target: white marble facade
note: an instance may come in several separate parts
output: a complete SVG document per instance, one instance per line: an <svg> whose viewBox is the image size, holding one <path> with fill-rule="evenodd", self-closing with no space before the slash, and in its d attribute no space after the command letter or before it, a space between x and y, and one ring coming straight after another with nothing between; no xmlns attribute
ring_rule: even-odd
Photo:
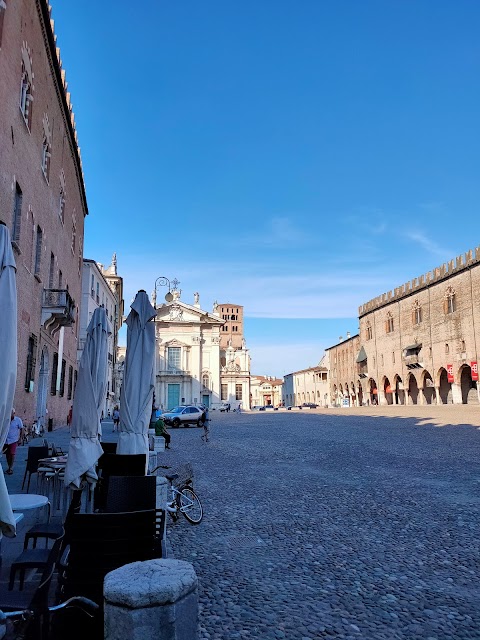
<svg viewBox="0 0 480 640"><path fill-rule="evenodd" d="M171 409L180 404L197 404L202 403L212 408L220 406L221 402L229 402L233 407L241 403L244 408L249 407L250 382L249 357L244 340L241 349L227 348L224 352L220 347L220 331L225 322L219 315L215 308L213 312L207 312L200 307L199 294L194 293L194 304L187 304L180 299L181 290L173 290L173 301L159 305L155 321L156 335L156 361L155 404L164 410Z"/></svg>

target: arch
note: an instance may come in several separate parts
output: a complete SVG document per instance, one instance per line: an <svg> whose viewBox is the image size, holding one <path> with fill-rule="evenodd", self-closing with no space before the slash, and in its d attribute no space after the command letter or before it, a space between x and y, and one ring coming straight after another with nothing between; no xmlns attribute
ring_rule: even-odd
<svg viewBox="0 0 480 640"><path fill-rule="evenodd" d="M401 377L397 373L394 377L395 398L397 405L405 405L405 394L403 382Z"/></svg>
<svg viewBox="0 0 480 640"><path fill-rule="evenodd" d="M383 386L384 394L387 405L392 405L393 403L393 391L389 380L388 377L384 376L383 381Z"/></svg>
<svg viewBox="0 0 480 640"><path fill-rule="evenodd" d="M363 390L362 385L360 379L358 382L357 390L358 406L363 406Z"/></svg>
<svg viewBox="0 0 480 640"><path fill-rule="evenodd" d="M435 388L434 383L432 377L429 372L425 370L422 375L422 391L424 399L424 404L436 404L436 399Z"/></svg>
<svg viewBox="0 0 480 640"><path fill-rule="evenodd" d="M36 413L35 417L38 423L46 427L46 414L47 394L49 383L49 369L50 371L49 355L47 347L44 345L41 355L40 360L39 376L38 381L37 394Z"/></svg>
<svg viewBox="0 0 480 640"><path fill-rule="evenodd" d="M417 381L414 375L410 372L408 380L408 395L410 399L410 403L415 405L418 404L419 389Z"/></svg>
<svg viewBox="0 0 480 640"><path fill-rule="evenodd" d="M464 364L460 369L458 375L458 379L460 382L460 387L462 400L462 404L478 404L477 383L472 380L472 375L471 366Z"/></svg>
<svg viewBox="0 0 480 640"><path fill-rule="evenodd" d="M452 385L448 380L448 376L447 372L445 368L441 367L437 374L437 383L439 390L440 404L447 404L452 403Z"/></svg>
<svg viewBox="0 0 480 640"><path fill-rule="evenodd" d="M378 390L376 381L372 378L369 378L368 383L369 402L373 405L377 405L378 403Z"/></svg>

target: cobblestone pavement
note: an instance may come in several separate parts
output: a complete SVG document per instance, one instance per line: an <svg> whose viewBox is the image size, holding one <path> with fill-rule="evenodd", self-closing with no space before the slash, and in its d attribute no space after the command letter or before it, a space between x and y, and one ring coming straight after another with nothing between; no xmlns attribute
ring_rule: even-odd
<svg viewBox="0 0 480 640"><path fill-rule="evenodd" d="M477 423L480 408L444 407L441 419L428 420L429 408L408 407L349 411L316 411L228 414L212 413L212 440L202 444L198 428L172 430L172 451L165 451L165 459L176 463L188 458L194 465L195 485L205 509L204 521L195 528L182 519L169 527L169 538L175 557L192 562L200 579L201 640L268 639L302 640L323 638L379 640L415 640L480 639L479 533L480 432L475 425L435 426L452 422Z"/></svg>

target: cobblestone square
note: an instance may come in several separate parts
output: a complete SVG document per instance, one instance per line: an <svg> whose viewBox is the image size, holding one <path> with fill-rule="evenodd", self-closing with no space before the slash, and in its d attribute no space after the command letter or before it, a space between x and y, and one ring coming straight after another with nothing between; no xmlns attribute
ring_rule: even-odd
<svg viewBox="0 0 480 640"><path fill-rule="evenodd" d="M198 428L172 430L172 450L165 452L165 459L175 463L188 458L195 467L195 487L206 509L203 522L195 528L182 519L169 527L169 538L175 557L192 562L200 579L201 639L274 639L302 640L322 638L385 640L436 640L480 638L479 543L479 452L478 407L441 407L440 419L430 420L435 408L401 408L384 410L275 412L212 414L211 443L202 444Z"/></svg>

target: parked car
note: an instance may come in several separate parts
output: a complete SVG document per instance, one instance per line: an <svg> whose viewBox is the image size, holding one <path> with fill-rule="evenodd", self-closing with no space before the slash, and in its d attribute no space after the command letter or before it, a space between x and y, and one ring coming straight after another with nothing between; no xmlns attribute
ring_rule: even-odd
<svg viewBox="0 0 480 640"><path fill-rule="evenodd" d="M252 407L252 410L257 411L265 411L265 407L260 405L256 405Z"/></svg>
<svg viewBox="0 0 480 640"><path fill-rule="evenodd" d="M166 424L175 428L191 424L195 424L198 426L202 426L205 421L205 411L197 406L190 405L186 406L179 406L174 409L163 414L162 418Z"/></svg>
<svg viewBox="0 0 480 640"><path fill-rule="evenodd" d="M318 406L317 404L313 403L303 403L302 407L313 408L317 408Z"/></svg>
<svg viewBox="0 0 480 640"><path fill-rule="evenodd" d="M265 405L264 409L267 410L267 409L270 410L276 410L274 406L270 404L271 405Z"/></svg>

